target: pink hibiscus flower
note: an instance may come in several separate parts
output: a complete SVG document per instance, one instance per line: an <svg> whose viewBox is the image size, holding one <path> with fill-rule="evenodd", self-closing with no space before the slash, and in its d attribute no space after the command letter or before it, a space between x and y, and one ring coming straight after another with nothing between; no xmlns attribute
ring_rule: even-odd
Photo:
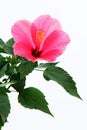
<svg viewBox="0 0 87 130"><path fill-rule="evenodd" d="M33 22L32 23L26 20L22 20L18 21L13 25L12 30L12 34L15 41L15 43L13 47L14 55L17 55L25 58L32 61L33 62L40 59L41 60L45 60L51 62L55 60L59 56L63 53L67 45L70 41L70 39L67 33L63 32L60 24L58 20L52 18L48 15L43 15L39 17Z"/></svg>

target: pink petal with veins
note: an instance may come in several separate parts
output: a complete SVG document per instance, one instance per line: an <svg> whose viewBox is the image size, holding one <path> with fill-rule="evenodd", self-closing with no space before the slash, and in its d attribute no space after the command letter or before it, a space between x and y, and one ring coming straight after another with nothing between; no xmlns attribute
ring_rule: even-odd
<svg viewBox="0 0 87 130"><path fill-rule="evenodd" d="M25 44L29 44L27 45L31 48L30 49L34 47L34 44L32 40L31 33L31 23L29 21L25 20L20 20L14 24L12 28L12 34L16 43L20 42L24 42Z"/></svg>

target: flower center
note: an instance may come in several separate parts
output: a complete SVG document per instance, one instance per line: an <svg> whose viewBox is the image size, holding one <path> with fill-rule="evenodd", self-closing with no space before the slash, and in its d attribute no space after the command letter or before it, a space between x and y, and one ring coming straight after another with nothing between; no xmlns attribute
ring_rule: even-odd
<svg viewBox="0 0 87 130"><path fill-rule="evenodd" d="M35 49L36 50L32 50L32 55L37 58L38 56L39 58L42 52L40 51L38 51Z"/></svg>
<svg viewBox="0 0 87 130"><path fill-rule="evenodd" d="M37 30L36 35L36 40L39 44L40 43L43 41L44 37L44 31L42 29L38 29L40 30Z"/></svg>

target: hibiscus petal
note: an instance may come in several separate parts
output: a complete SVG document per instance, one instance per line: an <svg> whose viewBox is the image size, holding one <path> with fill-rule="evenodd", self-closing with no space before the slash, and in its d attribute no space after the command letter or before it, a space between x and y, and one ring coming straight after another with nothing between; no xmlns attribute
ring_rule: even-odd
<svg viewBox="0 0 87 130"><path fill-rule="evenodd" d="M18 42L20 43L15 43L13 47L14 55L17 55L25 58L34 62L36 60L35 56L34 58L33 56L30 49L29 50L29 45L27 44L22 43L24 42Z"/></svg>
<svg viewBox="0 0 87 130"><path fill-rule="evenodd" d="M18 42L16 43L21 42L25 42L25 44L29 44L30 48L34 47L34 46L31 35L31 23L29 21L25 20L20 20L18 21L13 25L12 30L12 34L14 38L15 42Z"/></svg>
<svg viewBox="0 0 87 130"><path fill-rule="evenodd" d="M50 34L45 41L42 48L43 53L45 53L50 50L57 49L61 51L63 51L66 47L69 42L70 42L70 38L69 38L68 34L62 31L55 30L55 31Z"/></svg>
<svg viewBox="0 0 87 130"><path fill-rule="evenodd" d="M36 19L32 24L31 30L32 34L32 37L35 44L37 47L36 37L35 37L37 30L41 29L44 33L44 38L43 42L39 45L40 47L39 48L41 49L43 43L47 36L51 34L54 30L61 30L61 26L59 21L50 17L49 15L42 15Z"/></svg>
<svg viewBox="0 0 87 130"><path fill-rule="evenodd" d="M70 39L67 33L66 33L62 31L55 30L55 31L50 34L45 41L42 48L42 53L41 57L42 57L46 60L47 58L50 62L50 60L53 61L50 59L55 59L63 53L67 45L70 41Z"/></svg>
<svg viewBox="0 0 87 130"><path fill-rule="evenodd" d="M61 51L59 50L53 49L55 50L51 50L47 52L46 53L41 55L40 58L40 59L45 60L49 62L55 61L58 56L61 55Z"/></svg>
<svg viewBox="0 0 87 130"><path fill-rule="evenodd" d="M38 17L33 23L37 29L42 29L45 33L45 35L48 35L55 30L61 30L61 26L59 21L50 17L49 15L42 15Z"/></svg>

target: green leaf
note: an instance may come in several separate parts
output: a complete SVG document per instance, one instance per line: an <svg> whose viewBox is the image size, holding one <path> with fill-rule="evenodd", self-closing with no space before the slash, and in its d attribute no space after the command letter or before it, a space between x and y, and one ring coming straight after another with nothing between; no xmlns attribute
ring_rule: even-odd
<svg viewBox="0 0 87 130"><path fill-rule="evenodd" d="M16 70L20 73L21 77L22 78L32 72L37 65L37 63L36 62L32 62L27 60L26 59L24 63L24 60L23 63L22 63L18 66L18 70Z"/></svg>
<svg viewBox="0 0 87 130"><path fill-rule="evenodd" d="M0 78L5 75L5 73L7 69L7 61L6 63L5 59L1 54L0 57Z"/></svg>
<svg viewBox="0 0 87 130"><path fill-rule="evenodd" d="M1 130L2 126L4 126L4 122L1 115L0 116L0 130Z"/></svg>
<svg viewBox="0 0 87 130"><path fill-rule="evenodd" d="M14 43L14 39L12 38L8 40L5 45L6 47L5 52L8 54L13 54L13 47L12 47Z"/></svg>
<svg viewBox="0 0 87 130"><path fill-rule="evenodd" d="M0 52L9 54L13 54L13 50L12 46L14 43L14 41L12 37L11 39L10 39L5 43L1 38L0 41Z"/></svg>
<svg viewBox="0 0 87 130"><path fill-rule="evenodd" d="M45 97L43 93L39 90L33 87L28 88L24 89L25 90L21 93L19 93L18 99L19 103L22 103L20 104L27 108L34 109L32 108L37 109L38 109L42 111L51 115L52 116L53 116L50 111L48 107L48 104L46 100L45 101Z"/></svg>
<svg viewBox="0 0 87 130"><path fill-rule="evenodd" d="M13 84L11 85L15 90L19 92L23 91L23 90L25 86L25 82L26 78L24 76L21 80L20 78L20 74L19 73L15 74L10 75L9 79L10 77L10 82L13 82Z"/></svg>
<svg viewBox="0 0 87 130"><path fill-rule="evenodd" d="M14 43L14 39L12 38L11 38L6 42L6 46L11 47L12 47Z"/></svg>
<svg viewBox="0 0 87 130"><path fill-rule="evenodd" d="M0 56L0 70L7 62L6 63L5 59L1 54Z"/></svg>
<svg viewBox="0 0 87 130"><path fill-rule="evenodd" d="M66 71L59 67L51 66L45 70L43 76L44 74L44 78L47 80L51 80L55 81L61 85L67 92L73 96L77 97L81 99L81 98L78 93L77 91L76 84L72 78Z"/></svg>
<svg viewBox="0 0 87 130"><path fill-rule="evenodd" d="M51 62L49 63L40 63L38 66L38 68L46 68L53 65L54 66L58 64L60 62Z"/></svg>
<svg viewBox="0 0 87 130"><path fill-rule="evenodd" d="M7 88L5 88L5 86L2 87L0 86L0 93L7 93L8 92L9 93L10 91ZM1 85L1 84L0 84Z"/></svg>
<svg viewBox="0 0 87 130"><path fill-rule="evenodd" d="M7 69L7 64L1 68L0 71L0 78L5 75L5 73Z"/></svg>
<svg viewBox="0 0 87 130"><path fill-rule="evenodd" d="M5 53L5 49L4 46L5 44L3 40L1 38L0 41L0 51L1 53Z"/></svg>
<svg viewBox="0 0 87 130"><path fill-rule="evenodd" d="M5 90L4 87L0 87L0 129L5 123L6 121L7 123L7 119L9 112L10 114L10 105L8 97L8 95L7 95Z"/></svg>

